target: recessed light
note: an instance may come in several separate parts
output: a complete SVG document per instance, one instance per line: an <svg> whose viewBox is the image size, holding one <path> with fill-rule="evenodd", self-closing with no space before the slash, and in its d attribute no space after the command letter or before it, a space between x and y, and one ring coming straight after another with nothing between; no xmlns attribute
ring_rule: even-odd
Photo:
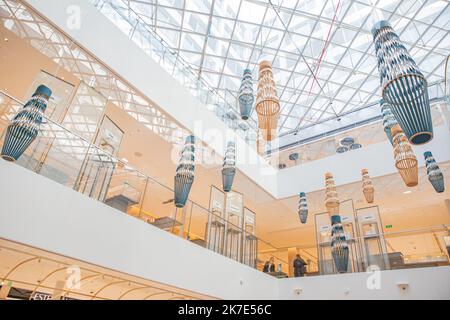
<svg viewBox="0 0 450 320"><path fill-rule="evenodd" d="M4 42L9 42L9 39L8 38L4 38Z"/></svg>
<svg viewBox="0 0 450 320"><path fill-rule="evenodd" d="M404 191L403 194L409 194L413 192L409 190L408 190L406 191Z"/></svg>

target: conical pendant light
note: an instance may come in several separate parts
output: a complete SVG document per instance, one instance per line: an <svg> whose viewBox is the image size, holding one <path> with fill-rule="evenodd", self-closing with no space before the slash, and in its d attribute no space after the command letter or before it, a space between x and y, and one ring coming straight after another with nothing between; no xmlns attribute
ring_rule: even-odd
<svg viewBox="0 0 450 320"><path fill-rule="evenodd" d="M25 105L15 116L7 128L4 144L2 148L1 157L8 161L17 161L19 158L37 137L40 125L42 122L43 115L53 91L41 84L36 90L32 97Z"/></svg>
<svg viewBox="0 0 450 320"><path fill-rule="evenodd" d="M308 212L308 207L307 202L306 195L304 192L300 192L299 197L299 205L298 212L300 219L301 223L304 224L307 222Z"/></svg>
<svg viewBox="0 0 450 320"><path fill-rule="evenodd" d="M374 188L373 183L370 177L367 169L362 169L362 187L363 193L367 202L369 203L373 203L374 201Z"/></svg>
<svg viewBox="0 0 450 320"><path fill-rule="evenodd" d="M174 192L175 206L178 208L183 208L187 201L189 194L191 188L194 180L195 158L195 137L191 135L186 138L185 145L181 154L181 158L178 165L174 179Z"/></svg>
<svg viewBox="0 0 450 320"><path fill-rule="evenodd" d="M276 86L273 78L272 67L268 61L262 61L260 65L258 87L256 106L256 111L258 115L258 126L263 133L263 137L266 141L270 141L275 138L277 129L280 110L280 105L276 90Z"/></svg>
<svg viewBox="0 0 450 320"><path fill-rule="evenodd" d="M430 153L429 151L424 153L424 157L426 162L426 167L427 171L428 179L434 188L436 192L441 193L445 191L444 177L442 172L436 162L431 152Z"/></svg>
<svg viewBox="0 0 450 320"><path fill-rule="evenodd" d="M338 215L334 215L331 217L332 231L332 238L331 243L332 255L336 268L339 273L346 273L348 269L349 255L349 249L348 244L343 227L341 221L341 217Z"/></svg>
<svg viewBox="0 0 450 320"><path fill-rule="evenodd" d="M222 174L223 189L226 193L227 192L231 191L234 178L236 171L236 164L235 143L231 141L229 142L228 142L223 165Z"/></svg>
<svg viewBox="0 0 450 320"><path fill-rule="evenodd" d="M335 214L339 214L339 200L334 180L333 175L330 173L326 173L325 176L326 190L325 205L329 214L331 216Z"/></svg>
<svg viewBox="0 0 450 320"><path fill-rule="evenodd" d="M389 23L383 20L379 22L373 27L372 31L378 63L378 68L381 80L382 94L384 100L391 105L391 110L402 129L412 144L421 144L426 143L433 138L433 129L429 98L427 81Z"/></svg>
<svg viewBox="0 0 450 320"><path fill-rule="evenodd" d="M333 260L339 273L343 273L347 272L348 266L349 249L339 214L339 207L340 203L332 173L326 173L325 177L326 183L326 190L325 205L329 214L332 226L331 233L332 237L331 248Z"/></svg>
<svg viewBox="0 0 450 320"><path fill-rule="evenodd" d="M382 121L384 129L385 132L387 137L391 144L393 144L393 138L392 140L391 130L394 125L398 124L397 119L396 121L395 117L392 112L389 104L387 103L382 99L380 101L382 116Z"/></svg>
<svg viewBox="0 0 450 320"><path fill-rule="evenodd" d="M393 137L394 157L395 161L395 165L399 172L407 187L412 187L418 185L418 163L417 159L407 138L403 132L398 124L392 127L391 133Z"/></svg>
<svg viewBox="0 0 450 320"><path fill-rule="evenodd" d="M242 120L248 120L251 115L253 107L254 99L255 101L254 95L252 77L252 71L249 69L245 69L242 81L239 92L238 101L239 99L240 112Z"/></svg>

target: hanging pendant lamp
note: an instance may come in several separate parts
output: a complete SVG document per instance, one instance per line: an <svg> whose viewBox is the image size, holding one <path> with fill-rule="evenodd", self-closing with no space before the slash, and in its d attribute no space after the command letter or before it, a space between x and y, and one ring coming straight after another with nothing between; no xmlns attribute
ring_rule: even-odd
<svg viewBox="0 0 450 320"><path fill-rule="evenodd" d="M6 160L14 162L18 160L37 137L40 125L42 122L44 112L47 106L52 93L51 89L41 84L36 90L32 97L25 105L15 116L7 128L4 144L2 148L1 157Z"/></svg>
<svg viewBox="0 0 450 320"><path fill-rule="evenodd" d="M343 227L341 222L341 218L339 215L339 207L340 203L332 173L325 173L326 187L325 205L329 214L332 226L331 231L332 239L331 244L332 258L339 273L343 273L347 272L348 266L349 250Z"/></svg>
<svg viewBox="0 0 450 320"><path fill-rule="evenodd" d="M235 151L236 147L234 142L230 141L227 145L227 149L225 155L222 172L222 176L223 188L224 192L228 192L231 191L236 171L236 156Z"/></svg>
<svg viewBox="0 0 450 320"><path fill-rule="evenodd" d="M411 143L416 145L426 143L433 138L433 129L427 83L427 81L389 23L383 20L375 24L372 30L373 39L374 41L382 89L382 95L384 100L391 105L391 110L403 130Z"/></svg>
<svg viewBox="0 0 450 320"><path fill-rule="evenodd" d="M330 172L325 174L326 194L325 201L325 205L330 216L334 215L335 214L339 214L339 200L333 176Z"/></svg>
<svg viewBox="0 0 450 320"><path fill-rule="evenodd" d="M252 76L252 71L249 69L245 69L244 72L242 82L239 90L238 101L239 99L240 112L242 120L248 120L250 117L252 112L254 100L255 100L253 87Z"/></svg>
<svg viewBox="0 0 450 320"><path fill-rule="evenodd" d="M333 260L337 270L340 273L346 273L348 269L349 257L349 249L347 240L345 234L344 229L341 222L341 217L338 215L332 215L331 218L332 229L331 230L332 237L331 238L331 247Z"/></svg>
<svg viewBox="0 0 450 320"><path fill-rule="evenodd" d="M308 212L308 207L307 202L306 195L304 192L300 192L299 197L299 205L298 212L300 219L301 223L304 224L307 222Z"/></svg>
<svg viewBox="0 0 450 320"><path fill-rule="evenodd" d="M368 203L373 203L374 201L374 193L375 189L374 188L373 183L370 177L367 169L362 169L362 187L363 193L365 198Z"/></svg>
<svg viewBox="0 0 450 320"><path fill-rule="evenodd" d="M392 140L391 130L394 125L398 124L397 120L395 118L391 110L391 106L382 99L380 101L382 117L382 121L384 129L385 132L387 137L391 144L393 144L393 138Z"/></svg>
<svg viewBox="0 0 450 320"><path fill-rule="evenodd" d="M431 152L430 153L429 151L424 153L424 157L426 162L426 166L428 179L434 188L437 193L443 193L445 190L444 178L443 174L441 170L437 164Z"/></svg>
<svg viewBox="0 0 450 320"><path fill-rule="evenodd" d="M271 141L275 138L278 125L278 121L280 112L280 105L276 90L276 86L273 77L272 67L268 61L262 61L260 65L258 87L256 106L255 108L258 115L258 126L263 134L263 138L267 141Z"/></svg>
<svg viewBox="0 0 450 320"><path fill-rule="evenodd" d="M406 186L411 187L418 185L418 161L406 136L403 132L398 124L392 127L391 133L393 137L393 142L395 165L406 185Z"/></svg>
<svg viewBox="0 0 450 320"><path fill-rule="evenodd" d="M194 180L195 160L195 137L191 135L186 138L186 140L176 172L174 179L174 200L176 208L183 208L187 201L189 194L191 188Z"/></svg>

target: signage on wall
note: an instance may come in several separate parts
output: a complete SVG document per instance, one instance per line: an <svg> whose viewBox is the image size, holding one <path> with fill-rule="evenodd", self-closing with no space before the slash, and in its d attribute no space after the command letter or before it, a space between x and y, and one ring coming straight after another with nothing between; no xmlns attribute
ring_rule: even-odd
<svg viewBox="0 0 450 320"><path fill-rule="evenodd" d="M385 228L388 229L392 229L393 227L391 223L390 225L386 225Z"/></svg>
<svg viewBox="0 0 450 320"><path fill-rule="evenodd" d="M229 207L229 211L233 213L235 213L235 214L240 216L241 215L241 211L239 207L235 205L232 205L232 203Z"/></svg>
<svg viewBox="0 0 450 320"><path fill-rule="evenodd" d="M375 220L375 216L371 215L367 215L363 217L363 219L364 221Z"/></svg>
<svg viewBox="0 0 450 320"><path fill-rule="evenodd" d="M117 143L118 141L117 137L109 130L108 129L104 129L104 136L105 140L106 140L110 143Z"/></svg>
<svg viewBox="0 0 450 320"><path fill-rule="evenodd" d="M247 214L245 218L246 222L246 223L250 224L254 224L255 220L253 215L251 214Z"/></svg>
<svg viewBox="0 0 450 320"><path fill-rule="evenodd" d="M341 222L347 222L348 223L352 221L350 217L346 216L347 217L341 217Z"/></svg>
<svg viewBox="0 0 450 320"><path fill-rule="evenodd" d="M35 292L30 296L30 300L51 300L52 296L51 294L39 292ZM75 299L66 297L62 297L61 300L77 300Z"/></svg>
<svg viewBox="0 0 450 320"><path fill-rule="evenodd" d="M219 201L215 200L213 202L213 207L220 210L222 209L222 205Z"/></svg>

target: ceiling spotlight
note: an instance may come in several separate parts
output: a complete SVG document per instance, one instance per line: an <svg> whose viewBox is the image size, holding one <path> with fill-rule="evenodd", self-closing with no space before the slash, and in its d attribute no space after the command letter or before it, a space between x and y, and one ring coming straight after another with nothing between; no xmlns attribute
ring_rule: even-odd
<svg viewBox="0 0 450 320"><path fill-rule="evenodd" d="M406 190L408 191L404 191L403 194L410 194L413 192L410 190Z"/></svg>
<svg viewBox="0 0 450 320"><path fill-rule="evenodd" d="M9 39L5 37L4 40L4 42L9 42Z"/></svg>

